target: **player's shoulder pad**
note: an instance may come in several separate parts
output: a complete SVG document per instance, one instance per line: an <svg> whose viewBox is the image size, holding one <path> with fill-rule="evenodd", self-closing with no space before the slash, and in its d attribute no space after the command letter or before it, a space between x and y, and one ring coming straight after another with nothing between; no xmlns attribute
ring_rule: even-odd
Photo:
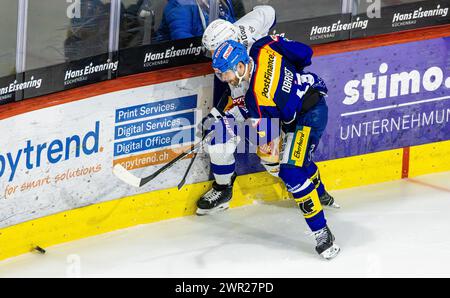
<svg viewBox="0 0 450 298"><path fill-rule="evenodd" d="M256 41L251 48L250 52L250 56L254 59L258 56L260 49L269 44L274 42L278 42L280 37L276 35L268 35Z"/></svg>

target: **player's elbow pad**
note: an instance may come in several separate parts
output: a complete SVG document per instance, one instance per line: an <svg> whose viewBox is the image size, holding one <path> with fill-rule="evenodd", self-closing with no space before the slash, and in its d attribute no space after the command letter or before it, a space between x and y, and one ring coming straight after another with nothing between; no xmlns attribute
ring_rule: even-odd
<svg viewBox="0 0 450 298"><path fill-rule="evenodd" d="M268 5L258 5L253 8L254 12L256 10L261 10L264 17L267 21L268 24L270 20L271 27L268 29L272 29L276 24L276 12L274 8L272 6Z"/></svg>

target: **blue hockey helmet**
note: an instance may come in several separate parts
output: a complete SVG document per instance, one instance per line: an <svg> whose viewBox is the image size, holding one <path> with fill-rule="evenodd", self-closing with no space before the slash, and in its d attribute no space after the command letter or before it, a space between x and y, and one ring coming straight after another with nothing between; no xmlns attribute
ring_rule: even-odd
<svg viewBox="0 0 450 298"><path fill-rule="evenodd" d="M231 71L231 72L235 73L239 80L239 84L242 80L244 76L237 74L237 66L239 62L241 62L246 65L246 70L251 59L248 54L245 46L240 43L233 40L228 40L218 47L214 53L213 58L212 66L214 69L217 76L223 81L224 81L222 74L224 74Z"/></svg>

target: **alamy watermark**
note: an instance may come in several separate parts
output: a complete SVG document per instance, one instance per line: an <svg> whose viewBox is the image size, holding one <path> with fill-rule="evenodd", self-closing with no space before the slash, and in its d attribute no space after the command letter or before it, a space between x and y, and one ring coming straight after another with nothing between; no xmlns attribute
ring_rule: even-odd
<svg viewBox="0 0 450 298"><path fill-rule="evenodd" d="M228 154L234 152L239 153L258 153L259 147L279 138L281 133L281 121L277 118L262 118L258 120L250 119L241 121L231 117L224 116L218 120L213 118L207 118L194 128L195 137L191 135L193 130L183 130L177 133L171 140L171 147L175 146L179 144L188 143L193 139L200 139L207 135L207 143L215 148L210 147L209 150L224 150L220 153ZM187 119L180 119L180 127L187 127L193 124ZM233 143L237 146L220 146L231 143ZM231 149L233 152L226 152ZM178 150L174 149L175 153Z"/></svg>
<svg viewBox="0 0 450 298"><path fill-rule="evenodd" d="M66 13L67 13L67 17L70 19L81 18L81 0L66 0L67 3L69 3Z"/></svg>
<svg viewBox="0 0 450 298"><path fill-rule="evenodd" d="M76 254L72 254L67 256L66 261L67 265L66 270L66 277L71 278L77 278L81 277L81 257Z"/></svg>
<svg viewBox="0 0 450 298"><path fill-rule="evenodd" d="M366 0L367 6L366 11L367 17L371 19L376 18L381 18L381 0Z"/></svg>

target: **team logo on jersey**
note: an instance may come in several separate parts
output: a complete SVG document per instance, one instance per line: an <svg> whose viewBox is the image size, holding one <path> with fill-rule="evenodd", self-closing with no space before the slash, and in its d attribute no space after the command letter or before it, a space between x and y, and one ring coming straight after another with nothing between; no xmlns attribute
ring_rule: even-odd
<svg viewBox="0 0 450 298"><path fill-rule="evenodd" d="M274 71L275 60L275 56L271 53L269 53L268 56L265 73L264 72L264 77L262 93L263 96L268 99L270 98L270 94L269 93L273 77Z"/></svg>
<svg viewBox="0 0 450 298"><path fill-rule="evenodd" d="M304 165L306 154L307 154L308 144L311 128L306 126L302 126L304 127L299 127L295 134L294 139L292 143L291 150L291 154L289 162L289 164L293 164L293 165L301 167Z"/></svg>
<svg viewBox="0 0 450 298"><path fill-rule="evenodd" d="M249 41L248 36L246 32L245 27L241 25L240 27L239 25L240 35L240 41L247 49L249 46Z"/></svg>
<svg viewBox="0 0 450 298"><path fill-rule="evenodd" d="M216 50L215 58L218 58L220 53L222 52L222 49L229 43L224 43L217 49Z"/></svg>
<svg viewBox="0 0 450 298"><path fill-rule="evenodd" d="M294 76L293 72L291 71L286 67L284 69L284 77L282 89L284 92L290 94L291 92Z"/></svg>
<svg viewBox="0 0 450 298"><path fill-rule="evenodd" d="M228 59L233 50L234 49L232 45L229 45L225 52L224 51L223 57L224 59Z"/></svg>
<svg viewBox="0 0 450 298"><path fill-rule="evenodd" d="M303 214L305 218L311 218L315 216L321 211L323 210L317 191L314 190L314 191L303 197L295 200Z"/></svg>
<svg viewBox="0 0 450 298"><path fill-rule="evenodd" d="M233 106L244 107L245 107L245 97L243 96L239 96L241 97L233 98L232 101Z"/></svg>
<svg viewBox="0 0 450 298"><path fill-rule="evenodd" d="M255 81L255 92L259 106L276 106L274 101L276 92L280 81L281 73L282 56L267 45L262 48L258 57L257 64L258 66Z"/></svg>
<svg viewBox="0 0 450 298"><path fill-rule="evenodd" d="M245 102L245 98L246 97L242 96L235 98L231 98L233 97L229 96L227 105L226 106L224 110L227 111L228 111L235 107L244 108L246 107Z"/></svg>

